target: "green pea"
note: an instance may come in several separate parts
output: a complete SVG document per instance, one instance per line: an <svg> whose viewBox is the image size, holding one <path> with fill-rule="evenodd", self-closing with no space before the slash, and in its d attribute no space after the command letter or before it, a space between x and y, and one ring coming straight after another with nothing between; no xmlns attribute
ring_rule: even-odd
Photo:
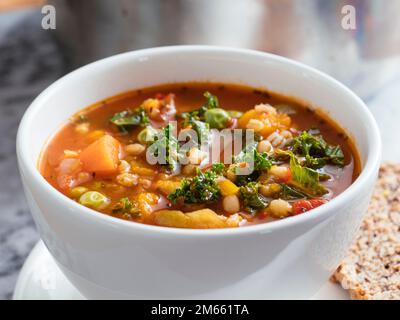
<svg viewBox="0 0 400 320"><path fill-rule="evenodd" d="M71 189L70 193L70 197L74 198L78 198L83 194L89 190L85 187L79 186L77 187L76 187L72 189Z"/></svg>
<svg viewBox="0 0 400 320"><path fill-rule="evenodd" d="M205 116L205 121L209 124L211 128L220 129L221 129L225 128L230 118L229 114L224 110L220 108L213 108L215 109L210 109L205 113L204 118Z"/></svg>
<svg viewBox="0 0 400 320"><path fill-rule="evenodd" d="M110 202L110 200L104 195L96 191L88 191L81 195L79 199L79 203L85 206L89 207L93 209L97 209L99 210L105 208Z"/></svg>
<svg viewBox="0 0 400 320"><path fill-rule="evenodd" d="M138 141L143 144L145 144L152 143L154 140L158 132L156 129L150 126L148 126L141 131L140 131L137 137Z"/></svg>
<svg viewBox="0 0 400 320"><path fill-rule="evenodd" d="M230 117L233 118L240 118L243 114L243 112L235 110L228 110L227 112Z"/></svg>

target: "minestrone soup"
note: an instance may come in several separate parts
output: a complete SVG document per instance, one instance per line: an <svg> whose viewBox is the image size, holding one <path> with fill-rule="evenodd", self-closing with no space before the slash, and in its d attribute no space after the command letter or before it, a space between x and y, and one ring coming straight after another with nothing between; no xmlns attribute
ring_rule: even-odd
<svg viewBox="0 0 400 320"><path fill-rule="evenodd" d="M303 214L327 202L345 190L356 178L360 171L360 162L354 145L344 131L325 114L296 99L265 91L237 85L202 83L185 83L159 86L130 92L98 102L73 116L55 135L43 150L39 165L41 173L52 186L76 202L105 214L130 221L160 226L183 228L222 228L247 226Z"/></svg>

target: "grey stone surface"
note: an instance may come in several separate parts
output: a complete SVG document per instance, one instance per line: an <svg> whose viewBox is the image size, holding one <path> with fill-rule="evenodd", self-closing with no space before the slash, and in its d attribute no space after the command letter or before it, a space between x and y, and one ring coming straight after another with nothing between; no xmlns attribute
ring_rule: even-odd
<svg viewBox="0 0 400 320"><path fill-rule="evenodd" d="M0 171L0 299L6 299L10 298L20 269L27 255L39 238L36 231L24 197L17 167L15 149L15 140L19 122L25 110L33 99L37 95L54 80L61 76L65 69L62 57L50 33L40 29L40 14L36 12L24 12L19 14L0 15Z"/></svg>

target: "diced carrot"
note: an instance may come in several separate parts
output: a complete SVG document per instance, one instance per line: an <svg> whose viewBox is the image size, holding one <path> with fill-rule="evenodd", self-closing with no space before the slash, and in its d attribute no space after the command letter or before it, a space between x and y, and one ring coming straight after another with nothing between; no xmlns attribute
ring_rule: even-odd
<svg viewBox="0 0 400 320"><path fill-rule="evenodd" d="M80 160L82 161L84 170L89 172L93 172L97 175L109 175L115 173L117 170L119 158L119 152L120 144L118 140L109 135L105 135L92 143L81 152L80 156Z"/></svg>

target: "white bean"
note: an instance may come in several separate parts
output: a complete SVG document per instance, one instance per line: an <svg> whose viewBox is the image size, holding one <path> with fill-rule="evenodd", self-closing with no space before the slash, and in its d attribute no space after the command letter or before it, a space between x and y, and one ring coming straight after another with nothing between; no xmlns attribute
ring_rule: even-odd
<svg viewBox="0 0 400 320"><path fill-rule="evenodd" d="M233 214L233 213L237 213L240 209L240 205L239 198L235 195L230 195L223 198L223 207L226 212Z"/></svg>
<svg viewBox="0 0 400 320"><path fill-rule="evenodd" d="M259 142L257 146L257 150L262 153L265 152L269 153L273 151L273 147L269 140L263 140Z"/></svg>
<svg viewBox="0 0 400 320"><path fill-rule="evenodd" d="M284 166L272 166L269 172L269 173L282 180L288 180L290 174L290 170L288 167Z"/></svg>
<svg viewBox="0 0 400 320"><path fill-rule="evenodd" d="M277 200L272 200L269 205L269 209L271 213L274 217L281 218L287 217L292 211L292 207L289 202L286 201L281 199L275 199Z"/></svg>
<svg viewBox="0 0 400 320"><path fill-rule="evenodd" d="M188 159L190 164L196 165L200 164L203 159L205 158L206 154L202 151L197 148L191 148L189 152Z"/></svg>
<svg viewBox="0 0 400 320"><path fill-rule="evenodd" d="M136 143L134 144L130 144L125 147L125 151L130 155L134 155L133 156L139 155L145 151L145 146L141 144Z"/></svg>
<svg viewBox="0 0 400 320"><path fill-rule="evenodd" d="M182 172L185 175L191 175L195 173L196 171L197 166L192 164L188 164L183 167Z"/></svg>

